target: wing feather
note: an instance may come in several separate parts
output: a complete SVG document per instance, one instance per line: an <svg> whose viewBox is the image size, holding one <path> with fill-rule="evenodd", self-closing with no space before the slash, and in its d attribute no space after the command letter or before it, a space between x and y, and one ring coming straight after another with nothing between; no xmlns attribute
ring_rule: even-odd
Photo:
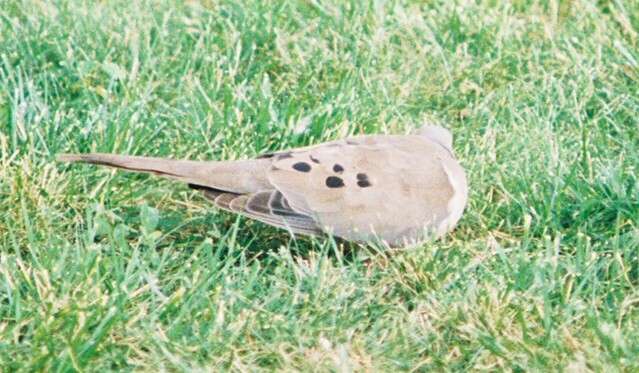
<svg viewBox="0 0 639 373"><path fill-rule="evenodd" d="M280 227L289 229L295 232L312 235L317 235L322 233L320 228L312 217L297 212L291 209L286 209L281 202L272 205L272 201L283 199L283 195L277 190L259 192L251 195L246 204L244 212L248 215L255 218L268 219L269 224Z"/></svg>
<svg viewBox="0 0 639 373"><path fill-rule="evenodd" d="M236 194L219 191L214 189L197 186L194 189L200 190L207 199L212 200L217 207L228 212L238 213L267 224L277 227L287 229L295 233L307 235L320 235L322 232L316 222L312 217L298 213L290 208L282 194L276 190L271 190L250 194Z"/></svg>
<svg viewBox="0 0 639 373"><path fill-rule="evenodd" d="M362 136L319 145L302 150L296 149L285 156L274 155L272 165L267 174L269 181L283 196L293 211L313 217L324 231L349 240L366 241L381 237L390 242L409 236L417 238L422 232L437 227L449 214L447 205L454 192L443 166L443 160L451 157L451 153L438 144L422 136Z"/></svg>

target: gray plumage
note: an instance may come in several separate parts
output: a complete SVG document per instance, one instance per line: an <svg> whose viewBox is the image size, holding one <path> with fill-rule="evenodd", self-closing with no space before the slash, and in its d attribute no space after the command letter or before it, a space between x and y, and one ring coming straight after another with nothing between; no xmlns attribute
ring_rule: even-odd
<svg viewBox="0 0 639 373"><path fill-rule="evenodd" d="M223 161L193 161L107 154L75 154L58 156L60 161L98 164L139 172L147 172L188 183L193 188L199 190L218 207L229 212L238 213L270 225L287 229L293 233L308 235L330 234L352 241L381 241L393 246L403 246L439 237L454 228L461 216L467 201L467 185L465 173L453 155L451 132L436 126L424 126L415 135L376 135L358 136L308 147L267 154L251 160Z"/></svg>

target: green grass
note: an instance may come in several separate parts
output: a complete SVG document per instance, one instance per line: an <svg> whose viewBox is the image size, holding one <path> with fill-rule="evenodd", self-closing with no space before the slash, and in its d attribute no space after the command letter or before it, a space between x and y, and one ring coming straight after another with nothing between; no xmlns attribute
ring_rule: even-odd
<svg viewBox="0 0 639 373"><path fill-rule="evenodd" d="M639 371L639 1L492 1L382 2L300 1L184 2L162 1L0 1L0 371L218 370L384 370ZM439 121L454 131L456 152L470 176L470 203L457 229L443 240L390 254L361 246L349 254L329 240L291 240L287 233L218 211L186 186L152 177L80 165L56 164L56 153L95 151L199 159L235 159L360 133L403 133L427 121Z"/></svg>

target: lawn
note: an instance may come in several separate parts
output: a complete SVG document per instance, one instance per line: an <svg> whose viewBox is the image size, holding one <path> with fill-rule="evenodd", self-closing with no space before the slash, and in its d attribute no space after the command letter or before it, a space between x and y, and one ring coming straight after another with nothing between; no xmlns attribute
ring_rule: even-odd
<svg viewBox="0 0 639 373"><path fill-rule="evenodd" d="M438 1L425 3L406 1L174 1L4 0L0 2L0 371L171 371L212 370L395 371L399 370L638 371L639 363L639 1ZM93 151L194 159L237 159L362 133L405 133L425 122L439 122L453 131L455 152L469 175L470 201L458 228L442 240L391 253L372 247L342 247L330 239L292 239L286 232L215 210L202 196L181 184L151 176L55 162L56 153Z"/></svg>

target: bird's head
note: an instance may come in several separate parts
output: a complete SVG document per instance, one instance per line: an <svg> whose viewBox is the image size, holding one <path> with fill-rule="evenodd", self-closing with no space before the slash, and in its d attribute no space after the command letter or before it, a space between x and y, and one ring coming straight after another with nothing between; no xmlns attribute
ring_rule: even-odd
<svg viewBox="0 0 639 373"><path fill-rule="evenodd" d="M453 151L452 145L454 140L450 131L442 127L435 125L428 124L423 126L418 130L418 134L426 137L433 141L438 143L447 149L451 152Z"/></svg>

